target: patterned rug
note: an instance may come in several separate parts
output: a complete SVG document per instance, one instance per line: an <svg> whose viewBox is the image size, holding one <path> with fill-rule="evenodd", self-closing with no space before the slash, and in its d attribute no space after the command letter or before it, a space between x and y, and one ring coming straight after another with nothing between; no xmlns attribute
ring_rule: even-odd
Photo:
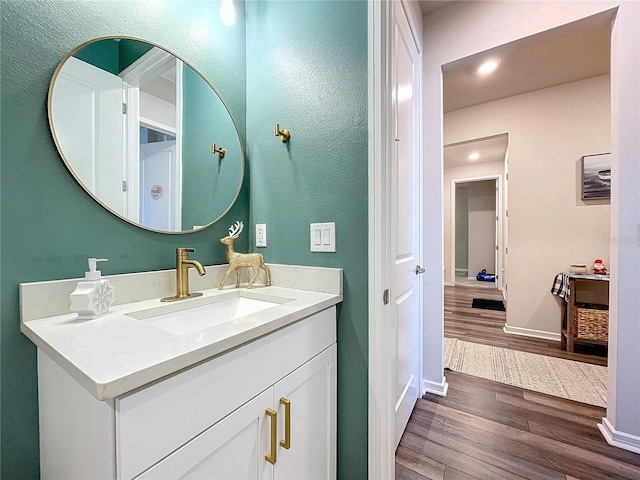
<svg viewBox="0 0 640 480"><path fill-rule="evenodd" d="M551 395L606 408L607 382L607 367L596 365L478 344L445 337L445 368L458 372L480 377Z"/></svg>

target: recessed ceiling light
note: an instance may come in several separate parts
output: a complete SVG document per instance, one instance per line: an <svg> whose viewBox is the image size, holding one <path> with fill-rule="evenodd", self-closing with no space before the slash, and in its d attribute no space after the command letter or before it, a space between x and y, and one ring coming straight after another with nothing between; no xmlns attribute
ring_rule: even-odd
<svg viewBox="0 0 640 480"><path fill-rule="evenodd" d="M478 75L487 75L495 71L498 67L500 63L499 59L493 58L495 59L490 59L486 61L479 65L476 71Z"/></svg>
<svg viewBox="0 0 640 480"><path fill-rule="evenodd" d="M469 160L476 160L480 158L480 154L477 152L472 152L468 157Z"/></svg>

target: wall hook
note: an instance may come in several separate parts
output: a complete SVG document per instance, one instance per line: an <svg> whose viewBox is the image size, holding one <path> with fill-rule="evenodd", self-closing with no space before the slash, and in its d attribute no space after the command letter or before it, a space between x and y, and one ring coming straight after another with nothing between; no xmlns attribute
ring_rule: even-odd
<svg viewBox="0 0 640 480"><path fill-rule="evenodd" d="M226 149L223 147L217 148L215 142L212 146L211 153L214 154L218 154L219 158L219 159L223 159L226 153Z"/></svg>
<svg viewBox="0 0 640 480"><path fill-rule="evenodd" d="M288 142L290 138L291 135L289 130L285 129L280 130L279 124L277 123L276 122L275 129L275 136L279 137L282 142Z"/></svg>

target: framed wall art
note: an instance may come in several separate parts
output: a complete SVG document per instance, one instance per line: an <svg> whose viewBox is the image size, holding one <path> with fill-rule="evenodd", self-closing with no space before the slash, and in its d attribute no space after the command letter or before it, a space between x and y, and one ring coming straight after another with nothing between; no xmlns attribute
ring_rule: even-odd
<svg viewBox="0 0 640 480"><path fill-rule="evenodd" d="M603 153L605 154L588 155L582 157L582 200L603 199L611 198L611 153Z"/></svg>

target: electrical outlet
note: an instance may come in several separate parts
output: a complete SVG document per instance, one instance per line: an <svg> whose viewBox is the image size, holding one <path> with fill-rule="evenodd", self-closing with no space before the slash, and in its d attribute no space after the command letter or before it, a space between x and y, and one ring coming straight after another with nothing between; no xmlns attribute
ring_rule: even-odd
<svg viewBox="0 0 640 480"><path fill-rule="evenodd" d="M267 247L267 245L266 224L257 224L255 225L256 231L255 229L256 241L256 247Z"/></svg>

